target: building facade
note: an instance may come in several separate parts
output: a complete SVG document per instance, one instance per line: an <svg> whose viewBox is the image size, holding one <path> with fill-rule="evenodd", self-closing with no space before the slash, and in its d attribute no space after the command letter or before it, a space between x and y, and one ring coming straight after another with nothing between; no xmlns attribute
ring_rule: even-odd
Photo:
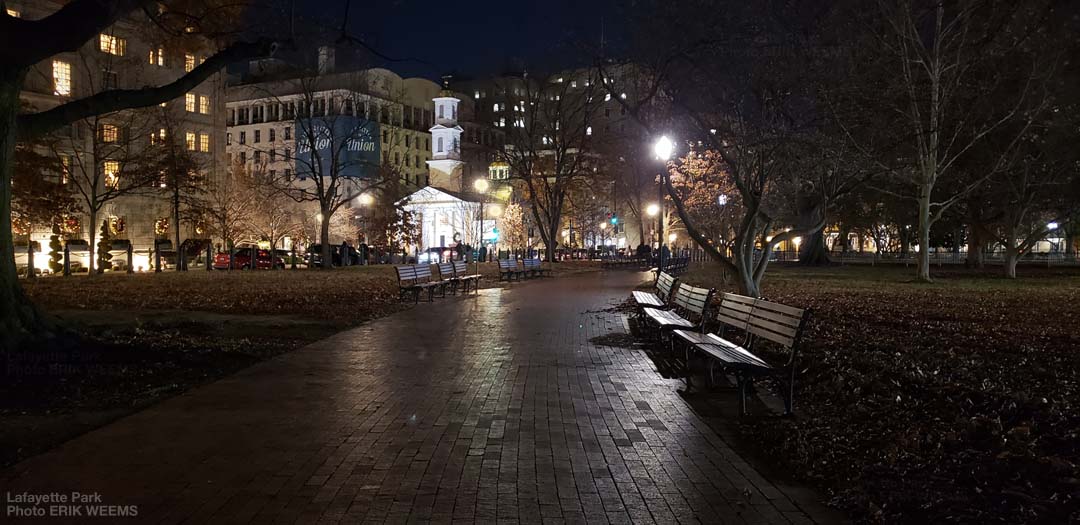
<svg viewBox="0 0 1080 525"><path fill-rule="evenodd" d="M31 146L42 155L56 157L62 168L57 176L74 198L80 211L59 221L64 238L76 247L85 246L101 230L103 221L117 244L131 243L136 253L136 269L149 270L149 254L157 239L173 239L179 227L182 240L207 238L206 226L195 218L176 225L168 176L152 174L149 170L167 171L167 145L183 151L188 169L197 170L197 179L206 180L225 169L224 74L217 74L180 98L153 108L125 111L80 121ZM167 35L156 30L143 13L122 19L75 52L60 53L40 63L26 79L21 97L28 111L43 111L74 99L84 98L111 89L129 89L172 82L203 62L215 49L210 41L196 35ZM35 255L35 269L47 271L48 244L53 224L31 224L15 229L19 242L33 241L45 249ZM59 2L8 1L5 6L11 15L35 19L47 16L61 7ZM76 266L89 267L88 254L77 248L72 255ZM115 266L123 266L125 257L115 257ZM25 256L16 263L25 266Z"/></svg>

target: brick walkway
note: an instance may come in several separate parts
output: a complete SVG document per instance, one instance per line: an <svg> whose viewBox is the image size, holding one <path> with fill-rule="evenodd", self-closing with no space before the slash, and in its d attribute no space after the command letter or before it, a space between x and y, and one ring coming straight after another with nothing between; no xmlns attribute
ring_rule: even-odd
<svg viewBox="0 0 1080 525"><path fill-rule="evenodd" d="M0 493L99 492L104 504L138 505L138 522L466 522L803 523L823 520L811 492L770 483L724 443L677 395L678 381L663 379L643 351L593 345L590 338L626 329L622 314L602 311L623 300L644 274L612 272L515 284L507 289L483 290L479 297L443 299L370 323L175 398L90 433L0 473Z"/></svg>

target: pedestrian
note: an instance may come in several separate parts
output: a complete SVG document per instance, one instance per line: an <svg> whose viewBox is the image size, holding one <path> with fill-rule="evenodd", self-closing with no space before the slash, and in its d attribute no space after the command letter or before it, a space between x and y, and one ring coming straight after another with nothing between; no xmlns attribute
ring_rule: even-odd
<svg viewBox="0 0 1080 525"><path fill-rule="evenodd" d="M341 252L341 266L349 266L351 263L350 258L349 247L348 242L344 240L340 248Z"/></svg>

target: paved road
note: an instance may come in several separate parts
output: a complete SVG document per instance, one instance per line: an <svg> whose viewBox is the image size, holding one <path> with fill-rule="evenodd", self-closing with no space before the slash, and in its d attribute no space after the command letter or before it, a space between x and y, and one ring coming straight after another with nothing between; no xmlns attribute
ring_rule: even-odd
<svg viewBox="0 0 1080 525"><path fill-rule="evenodd" d="M509 289L484 289L478 297L438 300L351 330L172 399L83 436L0 473L0 493L97 492L105 505L137 505L138 522L465 522L631 522L806 523L817 515L810 492L772 484L727 446L676 394L679 381L663 379L643 351L594 345L590 338L626 330L622 315L609 310L645 277L640 273L612 272L513 284Z"/></svg>

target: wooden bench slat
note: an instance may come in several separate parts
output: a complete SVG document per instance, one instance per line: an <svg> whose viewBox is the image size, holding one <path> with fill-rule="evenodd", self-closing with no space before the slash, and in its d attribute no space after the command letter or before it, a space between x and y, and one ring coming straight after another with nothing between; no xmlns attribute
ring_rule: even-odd
<svg viewBox="0 0 1080 525"><path fill-rule="evenodd" d="M796 317L780 313L770 311L759 308L755 308L753 311L753 316L790 327L797 328L800 323L802 318L801 314Z"/></svg>
<svg viewBox="0 0 1080 525"><path fill-rule="evenodd" d="M793 326L789 324L775 322L760 316L760 312L755 311L750 318L750 324L756 327L774 332L778 334L791 337L795 336L798 330L798 325Z"/></svg>

